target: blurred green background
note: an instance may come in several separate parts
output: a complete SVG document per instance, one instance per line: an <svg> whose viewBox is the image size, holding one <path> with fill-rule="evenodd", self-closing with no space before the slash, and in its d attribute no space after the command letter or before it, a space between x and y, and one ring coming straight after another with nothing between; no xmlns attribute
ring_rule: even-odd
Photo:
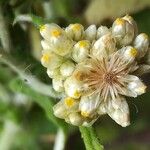
<svg viewBox="0 0 150 150"><path fill-rule="evenodd" d="M54 22L63 27L75 22L81 23L86 27L91 24L96 24L97 26L104 25L110 26L115 18L127 14L132 15L138 24L139 32L144 32L150 35L150 0L127 0L123 1L119 0L0 0L0 150L49 150L53 149L56 150L56 137L58 137L60 129L65 132L65 139L66 141L65 150L84 150L85 148L79 131L77 127L68 126L67 124L53 116L52 105L58 101L59 97L51 88L51 81L46 74L46 70L40 63L41 51L42 49L40 43L41 38L38 29L37 25L43 22ZM128 101L131 112L131 124L129 127L123 128L118 125L107 116L102 116L94 126L99 137L106 150L150 150L150 93L148 92L136 99L129 99ZM150 86L150 81L149 74L142 79ZM58 98L53 98L55 94Z"/></svg>

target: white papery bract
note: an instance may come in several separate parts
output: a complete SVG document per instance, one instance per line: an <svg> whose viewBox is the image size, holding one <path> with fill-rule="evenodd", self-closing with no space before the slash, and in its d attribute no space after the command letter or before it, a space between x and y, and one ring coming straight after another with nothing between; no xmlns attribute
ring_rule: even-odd
<svg viewBox="0 0 150 150"><path fill-rule="evenodd" d="M41 26L40 31L41 34L44 39L41 42L43 50L41 61L42 65L47 68L47 73L50 78L52 78L52 85L55 91L62 93L63 97L53 108L55 116L63 119L68 123L78 126L91 126L101 115L107 114L117 123L123 127L130 125L130 116L128 104L125 97L132 97L134 98L146 92L146 86L141 80L139 75L146 73L150 70L150 61L146 58L150 56L149 41L148 36L144 33L138 33L137 24L131 16L127 15L121 18L117 18L113 23L112 27L108 28L105 26L96 27L95 25L91 25L84 30L84 27L80 24L70 24L67 28L62 28L57 25L52 23Z"/></svg>

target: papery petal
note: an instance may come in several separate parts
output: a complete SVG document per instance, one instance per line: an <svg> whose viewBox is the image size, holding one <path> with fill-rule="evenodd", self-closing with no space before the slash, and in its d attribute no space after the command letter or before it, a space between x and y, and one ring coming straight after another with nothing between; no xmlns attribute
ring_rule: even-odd
<svg viewBox="0 0 150 150"><path fill-rule="evenodd" d="M132 75L126 75L126 76L121 78L120 81L125 83L125 87L120 88L120 90L118 87L118 93L122 94L120 95L125 95L131 97L137 97L137 96L142 94L145 93L146 89L146 87L144 83L136 76Z"/></svg>
<svg viewBox="0 0 150 150"><path fill-rule="evenodd" d="M97 94L93 94L91 95L83 96L82 95L81 100L79 104L79 110L81 111L81 115L85 117L90 117L94 115L95 115L97 109L101 101L99 95Z"/></svg>
<svg viewBox="0 0 150 150"><path fill-rule="evenodd" d="M103 58L107 57L111 54L116 50L116 43L115 39L110 35L112 34L108 34L104 35L95 42L91 52L94 57L99 58Z"/></svg>
<svg viewBox="0 0 150 150"><path fill-rule="evenodd" d="M129 109L128 105L126 101L123 97L118 97L115 102L114 100L113 102L110 100L107 105L107 112L110 117L117 123L123 127L125 127L129 125L130 124L129 113Z"/></svg>

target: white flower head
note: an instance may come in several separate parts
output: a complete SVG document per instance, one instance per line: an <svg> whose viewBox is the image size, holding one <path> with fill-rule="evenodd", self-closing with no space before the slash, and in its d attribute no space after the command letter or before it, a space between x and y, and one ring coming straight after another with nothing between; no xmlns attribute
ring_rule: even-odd
<svg viewBox="0 0 150 150"><path fill-rule="evenodd" d="M149 62L146 58L150 53L148 36L144 33L138 34L137 25L131 16L126 16L115 20L111 28L108 28L104 26L97 27L95 25L91 25L85 30L81 24L72 24L64 29L55 24L47 24L41 27L40 32L44 40L41 41L43 49L43 55L41 59L42 64L47 68L47 74L52 80L54 90L58 92L62 92L64 96L53 108L55 116L65 120L68 123L78 126L90 126L102 115L107 114L117 123L123 127L130 125L130 116L128 104L125 97L136 97L146 92L146 85L140 80L139 74L147 73L150 69Z"/></svg>

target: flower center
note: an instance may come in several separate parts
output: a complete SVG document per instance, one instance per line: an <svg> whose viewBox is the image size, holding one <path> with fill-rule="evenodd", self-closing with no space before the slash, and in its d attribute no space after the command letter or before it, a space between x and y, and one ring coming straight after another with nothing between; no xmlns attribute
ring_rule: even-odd
<svg viewBox="0 0 150 150"><path fill-rule="evenodd" d="M109 84L112 84L116 79L115 74L109 72L105 74L104 77L104 81Z"/></svg>

